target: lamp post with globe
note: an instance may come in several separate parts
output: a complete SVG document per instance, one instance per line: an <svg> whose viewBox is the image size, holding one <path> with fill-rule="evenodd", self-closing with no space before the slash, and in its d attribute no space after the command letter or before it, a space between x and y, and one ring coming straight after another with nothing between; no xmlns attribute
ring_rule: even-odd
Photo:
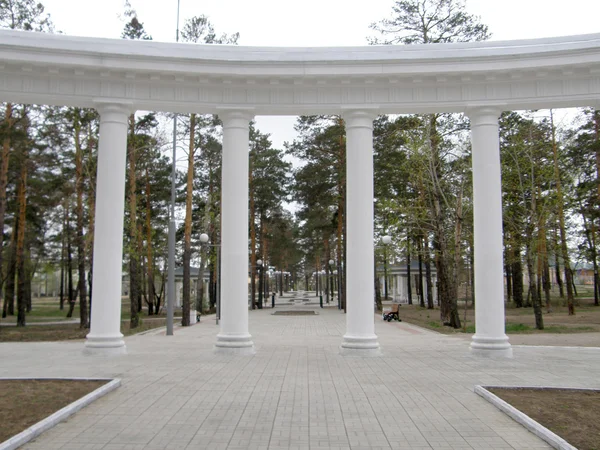
<svg viewBox="0 0 600 450"><path fill-rule="evenodd" d="M260 258L256 262L256 266L258 270L259 281L258 284L258 308L262 310L263 304L263 262Z"/></svg>

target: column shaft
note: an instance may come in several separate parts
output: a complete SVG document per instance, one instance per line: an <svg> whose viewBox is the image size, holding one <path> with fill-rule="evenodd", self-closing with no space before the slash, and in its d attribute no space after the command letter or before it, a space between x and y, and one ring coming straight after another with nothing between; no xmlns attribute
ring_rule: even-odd
<svg viewBox="0 0 600 450"><path fill-rule="evenodd" d="M249 162L249 123L252 117L245 111L229 111L218 115L223 122L222 186L221 203L221 306L220 332L217 336L216 350L221 353L253 354L255 349L248 330L248 195L249 184L248 180Z"/></svg>
<svg viewBox="0 0 600 450"><path fill-rule="evenodd" d="M375 113L362 111L351 111L343 116L346 122L347 156L347 214L346 218L347 228L347 310L346 331L341 346L341 354L376 355L380 353L378 340L374 332L374 265L373 200L374 196L373 177L373 123Z"/></svg>
<svg viewBox="0 0 600 450"><path fill-rule="evenodd" d="M107 103L98 105L100 116L100 134L98 154L93 265L93 278L94 288L91 315L91 327L85 345L87 352L100 353L125 353L125 345L120 330L123 245L124 209L127 134L127 122L130 111L130 105Z"/></svg>
<svg viewBox="0 0 600 450"><path fill-rule="evenodd" d="M505 332L504 288L503 277L503 261L501 185L501 172L499 146L499 127L498 123L499 111L492 109L482 108L471 111L469 115L471 120L474 208L474 266L476 307L475 308L476 332L472 339L471 348L472 352L487 355L512 357L512 350Z"/></svg>

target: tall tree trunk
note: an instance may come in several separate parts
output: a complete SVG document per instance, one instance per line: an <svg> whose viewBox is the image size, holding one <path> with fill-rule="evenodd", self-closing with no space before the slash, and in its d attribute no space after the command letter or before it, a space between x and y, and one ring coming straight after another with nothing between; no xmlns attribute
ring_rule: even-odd
<svg viewBox="0 0 600 450"><path fill-rule="evenodd" d="M425 266L426 279L427 293L427 309L434 309L433 290L433 286L431 270L431 258L427 233L422 236L424 240L423 242Z"/></svg>
<svg viewBox="0 0 600 450"><path fill-rule="evenodd" d="M27 225L26 221L27 199L28 158L28 149L24 147L22 156L21 167L17 196L18 204L18 213L19 227L17 237L16 261L17 279L17 307L18 311L17 318L17 326L25 326L26 320L25 314L26 312L26 278L25 243L25 233ZM25 106L24 108L23 117L26 118Z"/></svg>
<svg viewBox="0 0 600 450"><path fill-rule="evenodd" d="M5 318L9 315L14 315L14 307L15 285L16 271L17 251L16 238L18 231L19 224L17 218L15 218L14 225L11 235L9 259L7 266L6 287L4 293L4 300L2 317Z"/></svg>
<svg viewBox="0 0 600 450"><path fill-rule="evenodd" d="M317 254L315 262L316 286L316 297L319 297L320 293L320 268L319 257Z"/></svg>
<svg viewBox="0 0 600 450"><path fill-rule="evenodd" d="M69 308L66 317L71 318L73 314L75 303L75 292L73 288L73 268L71 238L70 213L70 207L67 210L67 239L66 237L67 245L66 261L67 269L67 297L69 304Z"/></svg>
<svg viewBox="0 0 600 450"><path fill-rule="evenodd" d="M59 293L60 297L60 311L64 310L65 290L65 275L66 253L66 235L67 213L67 209L66 205L67 199L65 198L63 202L63 213L61 243L60 275L61 278L60 283L60 289Z"/></svg>
<svg viewBox="0 0 600 450"><path fill-rule="evenodd" d="M147 277L146 279L147 272L147 268L146 259L144 255L143 243L141 238L144 234L143 226L140 222L138 229L138 235L140 238L138 242L138 254L140 257L139 261L140 263L139 267L140 283L141 294L139 298L140 300L138 303L138 311L141 313L143 310L143 305L148 302Z"/></svg>
<svg viewBox="0 0 600 450"><path fill-rule="evenodd" d="M559 297L564 299L564 291L563 282L560 269L559 260L560 248L558 238L558 231L556 225L554 228L554 257L555 263L554 267L555 271L556 282L559 288Z"/></svg>
<svg viewBox="0 0 600 450"><path fill-rule="evenodd" d="M338 115L338 122L340 133L338 151L337 166L337 191L338 195L337 199L338 203L337 208L336 253L337 261L337 269L339 273L339 280L341 280L341 286L339 287L341 308L346 312L346 297L345 272L346 274L345 255L346 227L345 228L346 212L346 157L345 134L344 122L342 117Z"/></svg>
<svg viewBox="0 0 600 450"><path fill-rule="evenodd" d="M77 109L74 112L74 121L73 126L74 130L75 152L76 178L76 224L77 228L76 232L77 242L78 266L78 281L80 308L80 328L89 328L89 315L87 307L86 273L85 268L86 257L85 252L84 219L83 200L84 188L83 151L80 140L81 125L79 115L81 110Z"/></svg>
<svg viewBox="0 0 600 450"><path fill-rule="evenodd" d="M512 301L512 284L511 259L511 236L508 230L505 227L504 232L504 237L505 241L504 250L504 266L506 281L506 302L509 303Z"/></svg>
<svg viewBox="0 0 600 450"><path fill-rule="evenodd" d="M597 205L600 205L600 110L594 110L594 120L595 142L595 148L596 164L597 176L596 180L597 186ZM596 244L596 235L595 218L592 217L592 244L594 251L593 255L594 273L594 305L599 307L600 287L600 276L598 268Z"/></svg>
<svg viewBox="0 0 600 450"><path fill-rule="evenodd" d="M155 274L155 268L153 244L152 218L151 197L151 187L148 167L145 168L145 181L146 217L145 225L146 229L146 251L147 265L146 269L147 277L147 288L148 298L147 302L148 308L148 315L150 316L158 313L154 308L156 297L156 290L154 274Z"/></svg>
<svg viewBox="0 0 600 450"><path fill-rule="evenodd" d="M145 288L145 264L143 247L143 243L141 238L143 235L143 227L141 223L138 223L137 238L138 271L138 291L139 293L137 297L137 310L140 315L143 310L143 295L146 295Z"/></svg>
<svg viewBox="0 0 600 450"><path fill-rule="evenodd" d="M531 248L531 244L527 243L526 248L526 258L529 281L529 291L532 298L536 327L537 329L542 330L544 329L543 317L542 312L541 304L541 300L538 295L538 291L536 283L536 276L534 271L533 254ZM533 238L529 236L527 238L528 242Z"/></svg>
<svg viewBox="0 0 600 450"><path fill-rule="evenodd" d="M186 193L186 211L184 229L183 275L183 291L182 314L182 326L190 326L190 320L191 286L191 276L190 272L191 256L191 236L192 214L193 185L194 167L195 139L196 114L190 114L190 136L188 154L188 163Z"/></svg>
<svg viewBox="0 0 600 450"><path fill-rule="evenodd" d="M139 325L139 311L138 306L141 295L139 271L137 208L137 185L136 160L137 156L135 138L135 114L131 114L129 118L129 124L130 130L128 142L129 178L129 208L130 212L129 249L129 272L130 324L130 328L133 329Z"/></svg>
<svg viewBox="0 0 600 450"><path fill-rule="evenodd" d="M554 171L556 187L559 222L559 228L561 240L561 248L563 263L565 270L565 275L567 291L567 302L569 315L575 315L573 288L573 283L567 244L564 214L564 204L560 174L558 163L558 152L556 140L555 129L552 110L550 110L553 155L554 161Z"/></svg>
<svg viewBox="0 0 600 450"><path fill-rule="evenodd" d="M461 327L460 318L458 312L456 293L457 293L457 284L456 279L457 269L449 251L449 246L445 232L446 213L443 209L442 188L439 184L439 176L438 169L440 165L439 145L440 137L437 131L437 115L428 115L429 131L429 139L431 150L431 161L429 165L431 186L431 217L433 222L434 242L434 248L438 256L436 259L439 283L440 313L442 323L457 328ZM460 228L461 215L456 215L455 237L460 234ZM460 245L459 241L454 245Z"/></svg>
<svg viewBox="0 0 600 450"><path fill-rule="evenodd" d="M324 244L326 261L324 265L325 267L325 289L326 303L329 304L330 300L329 284L330 274L330 267L329 263L330 255L329 238L325 238L323 244Z"/></svg>
<svg viewBox="0 0 600 450"><path fill-rule="evenodd" d="M26 303L26 312L28 313L32 311L32 279L35 273L35 269L33 267L31 259L31 253L30 248L27 248L27 256L25 264L25 277L24 295ZM38 294L39 297L39 291Z"/></svg>
<svg viewBox="0 0 600 450"><path fill-rule="evenodd" d="M250 155L249 162L249 219L250 241L251 250L250 254L251 284L251 309L255 309L256 304L260 310L262 308L262 302L258 301L258 306L256 300L256 274L257 270L256 263L256 215L253 180L253 154Z"/></svg>
<svg viewBox="0 0 600 450"><path fill-rule="evenodd" d="M588 222L585 214L582 214L584 225L586 240L589 248L593 266L594 278L594 306L599 306L599 294L598 271L597 251L595 237L596 233L595 224L595 220L593 216L590 222L591 226L588 225Z"/></svg>
<svg viewBox="0 0 600 450"><path fill-rule="evenodd" d="M197 279L196 283L197 287L196 292L196 309L200 315L204 312L204 280L205 258L205 254L201 247L200 252L200 260Z"/></svg>
<svg viewBox="0 0 600 450"><path fill-rule="evenodd" d="M511 250L513 253L513 261L511 266L513 293L513 297L516 307L519 308L523 307L524 303L523 296L524 291L523 288L523 273L521 255L521 241L518 234L517 234Z"/></svg>
<svg viewBox="0 0 600 450"><path fill-rule="evenodd" d="M89 318L88 320L91 324L91 318L93 286L93 281L92 277L93 273L93 254L94 242L95 220L95 187L96 183L95 176L95 170L89 170L89 188L87 194L87 199L89 219L87 241L88 269L88 288L89 310ZM88 127L88 161L93 161L93 151L97 141L93 133L91 123Z"/></svg>
<svg viewBox="0 0 600 450"><path fill-rule="evenodd" d="M541 277L541 282L544 293L547 312L551 312L551 308L550 289L551 289L549 275L549 264L547 250L547 239L545 225L545 219L543 216L540 220L538 241L539 265ZM541 198L541 194L538 190L538 194Z"/></svg>
<svg viewBox="0 0 600 450"><path fill-rule="evenodd" d="M425 302L423 288L423 260L422 255L423 251L422 242L422 237L417 237L418 253L418 265L419 269L418 274L418 284L417 284L419 296L420 307L425 307Z"/></svg>
<svg viewBox="0 0 600 450"><path fill-rule="evenodd" d="M283 287L284 269L286 266L285 262L283 257L281 258L280 267L280 277L279 284L280 296L283 296ZM321 294L322 292L322 285L321 287Z"/></svg>
<svg viewBox="0 0 600 450"><path fill-rule="evenodd" d="M380 312L383 310L382 303L381 289L381 285L380 280L377 274L376 265L375 263L374 272L375 272L374 276L375 286L374 285L375 291L375 300L377 311Z"/></svg>
<svg viewBox="0 0 600 450"><path fill-rule="evenodd" d="M411 305L413 304L412 297L412 288L411 263L410 240L410 236L407 235L407 261L406 265L407 271L407 290L408 304Z"/></svg>
<svg viewBox="0 0 600 450"><path fill-rule="evenodd" d="M513 292L512 283L512 277L511 264L507 262L505 265L506 281L507 299L507 303L510 303L512 300L512 290ZM505 261L508 261L508 253L510 252L510 248L507 248L507 251L505 257Z"/></svg>
<svg viewBox="0 0 600 450"><path fill-rule="evenodd" d="M5 133L2 145L2 150L0 162L0 288L2 284L4 263L3 261L4 237L4 231L8 177L9 160L10 156L11 141L10 137L13 124L12 109L12 104L7 102L5 111L4 122L5 128L4 133ZM3 317L6 317L6 300L3 309Z"/></svg>

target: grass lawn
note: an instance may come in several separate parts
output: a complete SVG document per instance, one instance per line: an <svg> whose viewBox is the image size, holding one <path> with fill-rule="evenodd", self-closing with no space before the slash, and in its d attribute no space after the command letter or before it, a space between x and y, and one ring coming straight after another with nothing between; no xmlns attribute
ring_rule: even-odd
<svg viewBox="0 0 600 450"><path fill-rule="evenodd" d="M535 319L532 307L515 308L511 303L505 309L506 334L531 333L569 333L600 332L600 307L593 306L593 298L583 296L576 299L575 315L569 316L566 304L563 299L553 297L550 312L544 306L543 310L544 330L536 330L535 325ZM456 330L447 326L443 326L440 320L440 312L437 306L432 310L421 308L418 304L408 305L402 305L399 309L401 320L446 334L463 333L473 334L475 330L475 324L474 309L469 301L465 311L465 302L459 302L459 312L462 328ZM580 294L585 295L589 294L585 289L579 288Z"/></svg>
<svg viewBox="0 0 600 450"><path fill-rule="evenodd" d="M32 303L32 310L26 314L26 324L32 325L23 327L5 326L0 327L0 342L26 342L71 340L84 339L90 329L80 329L78 323L68 323L79 320L79 303L75 305L72 318L66 318L69 307L68 302L65 302L63 311L59 307L59 300L55 298L33 298ZM122 298L121 332L126 336L157 328L166 326L166 311L158 315L148 316L145 309L140 315L141 323L138 327L132 330L129 328L130 306L128 298ZM16 323L16 316L9 316L1 320L2 323ZM45 322L65 322L64 324L38 325Z"/></svg>
<svg viewBox="0 0 600 450"><path fill-rule="evenodd" d="M580 450L600 450L600 424L598 420L600 413L600 391L571 390L561 389L506 388L505 388L489 388L488 390L561 437Z"/></svg>
<svg viewBox="0 0 600 450"><path fill-rule="evenodd" d="M0 342L27 342L50 341L59 341L84 339L89 332L89 329L81 329L78 324L65 323L58 325L46 325L19 327L0 327ZM129 329L129 322L121 322L121 333L126 336L157 328L166 326L166 318L145 319L136 329Z"/></svg>
<svg viewBox="0 0 600 450"><path fill-rule="evenodd" d="M0 380L0 430L0 443L19 433L64 407L103 385L106 381L51 380Z"/></svg>

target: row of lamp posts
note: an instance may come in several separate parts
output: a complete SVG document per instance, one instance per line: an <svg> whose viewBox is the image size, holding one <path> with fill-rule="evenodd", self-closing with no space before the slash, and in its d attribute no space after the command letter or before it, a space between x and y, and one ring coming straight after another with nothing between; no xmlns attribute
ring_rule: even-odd
<svg viewBox="0 0 600 450"><path fill-rule="evenodd" d="M334 287L333 277L337 277L338 303L338 309L342 309L342 267L339 261L335 270L335 261L331 258L328 262L331 269L330 271L331 275L326 280L326 290L330 290L333 297ZM210 244L208 235L203 232L200 236L200 243L205 246L216 248L217 259L216 314L216 324L219 324L220 316L220 285L221 281L220 270L220 244ZM264 267L262 259L256 260L256 267L259 273L258 300L258 308L262 310L264 287ZM387 266L387 248L392 239L389 235L382 236L382 242L384 250L384 298L388 299ZM167 331L171 330L166 334L172 334L173 312L172 313L173 301L169 301L168 306ZM289 272L279 271L273 272L276 277L280 274L280 289L283 289L283 275L289 275ZM314 273L316 277L327 274L325 271L318 271ZM274 307L274 294L272 300L272 307ZM171 263L169 269L175 265ZM169 298L174 299L174 294ZM174 216L170 219L174 222ZM321 298L321 308L322 306L322 296Z"/></svg>

